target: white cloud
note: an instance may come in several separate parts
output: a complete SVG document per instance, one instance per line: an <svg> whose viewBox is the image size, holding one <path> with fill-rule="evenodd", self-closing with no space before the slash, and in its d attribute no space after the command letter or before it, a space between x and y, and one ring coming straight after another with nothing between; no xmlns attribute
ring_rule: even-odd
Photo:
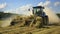
<svg viewBox="0 0 60 34"><path fill-rule="evenodd" d="M49 6L51 2L50 1L46 1L44 4L44 6Z"/></svg>
<svg viewBox="0 0 60 34"><path fill-rule="evenodd" d="M31 14L32 14L31 10L32 12L32 6L34 5L30 4L26 4L28 5L19 6L21 7L14 9L16 10L12 10L4 11L8 13L8 12L12 13L23 14L28 14L26 15ZM50 1L46 1L45 3L41 2L37 5L39 6L41 5L44 6L48 6L50 3ZM28 10L30 7L31 11L29 12Z"/></svg>
<svg viewBox="0 0 60 34"><path fill-rule="evenodd" d="M49 1L45 1L44 3L42 2L39 3L38 6L45 6L45 7L50 5L52 3Z"/></svg>
<svg viewBox="0 0 60 34"><path fill-rule="evenodd" d="M6 3L2 3L1 5L0 3L0 9L5 8L7 4Z"/></svg>
<svg viewBox="0 0 60 34"><path fill-rule="evenodd" d="M43 6L43 4L45 3L41 2L37 5L39 6Z"/></svg>
<svg viewBox="0 0 60 34"><path fill-rule="evenodd" d="M17 10L21 10L26 11L33 6L31 4L27 4L27 5L22 6L16 9Z"/></svg>
<svg viewBox="0 0 60 34"><path fill-rule="evenodd" d="M26 4L28 5L20 6L21 7L14 9L16 10L12 10L4 11L6 13L12 13L21 14L28 15L32 15L32 12L31 12L32 8L32 5L30 4ZM27 10L30 9L31 9L30 11Z"/></svg>
<svg viewBox="0 0 60 34"><path fill-rule="evenodd" d="M16 9L16 13L27 15L33 14L31 12L31 10L29 12L28 9L33 9L32 8L32 5L31 4L27 4L27 5L22 6Z"/></svg>
<svg viewBox="0 0 60 34"><path fill-rule="evenodd" d="M56 6L60 5L60 2L55 2L54 5Z"/></svg>

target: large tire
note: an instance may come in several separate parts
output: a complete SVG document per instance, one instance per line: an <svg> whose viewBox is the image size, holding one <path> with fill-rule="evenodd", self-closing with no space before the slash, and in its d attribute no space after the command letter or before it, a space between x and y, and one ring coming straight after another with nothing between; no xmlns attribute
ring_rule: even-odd
<svg viewBox="0 0 60 34"><path fill-rule="evenodd" d="M45 16L44 19L44 23L45 21L44 25L48 25L49 19L48 21L48 16Z"/></svg>
<svg viewBox="0 0 60 34"><path fill-rule="evenodd" d="M43 21L43 25L48 25L49 21L48 16L42 16Z"/></svg>
<svg viewBox="0 0 60 34"><path fill-rule="evenodd" d="M48 16L45 16L46 20L45 26L46 25L48 25L49 21L49 20Z"/></svg>

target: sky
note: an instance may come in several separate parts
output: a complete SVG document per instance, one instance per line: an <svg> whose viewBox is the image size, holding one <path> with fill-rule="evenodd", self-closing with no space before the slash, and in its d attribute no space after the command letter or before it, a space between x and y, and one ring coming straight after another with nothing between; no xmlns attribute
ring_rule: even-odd
<svg viewBox="0 0 60 34"><path fill-rule="evenodd" d="M5 12L23 13L27 9L34 6L44 6L44 7L47 7L54 11L53 12L55 12L55 13L60 13L60 0L0 0L0 11L5 11ZM22 10L23 10L23 11ZM22 11L22 12L21 12Z"/></svg>

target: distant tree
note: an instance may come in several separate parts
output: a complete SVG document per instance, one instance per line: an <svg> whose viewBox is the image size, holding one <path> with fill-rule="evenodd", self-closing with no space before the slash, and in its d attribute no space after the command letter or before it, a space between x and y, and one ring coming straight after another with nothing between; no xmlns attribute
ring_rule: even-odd
<svg viewBox="0 0 60 34"><path fill-rule="evenodd" d="M60 19L60 13L57 13L57 15Z"/></svg>

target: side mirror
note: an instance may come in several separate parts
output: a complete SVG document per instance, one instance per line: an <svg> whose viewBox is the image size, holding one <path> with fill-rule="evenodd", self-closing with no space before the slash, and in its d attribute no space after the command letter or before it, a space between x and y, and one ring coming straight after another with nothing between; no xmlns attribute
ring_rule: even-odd
<svg viewBox="0 0 60 34"><path fill-rule="evenodd" d="M44 7L41 8L46 9Z"/></svg>
<svg viewBox="0 0 60 34"><path fill-rule="evenodd" d="M30 9L27 10L30 11Z"/></svg>

